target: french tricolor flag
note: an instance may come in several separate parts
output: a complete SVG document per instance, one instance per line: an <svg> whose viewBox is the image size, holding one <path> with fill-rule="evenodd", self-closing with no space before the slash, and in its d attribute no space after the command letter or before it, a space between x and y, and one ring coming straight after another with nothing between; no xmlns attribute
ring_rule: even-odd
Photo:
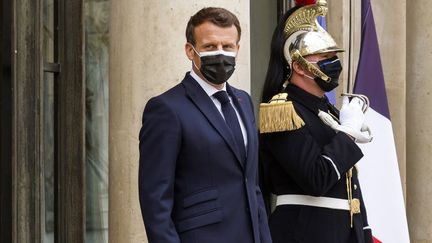
<svg viewBox="0 0 432 243"><path fill-rule="evenodd" d="M359 167L359 178L361 182L362 190L367 212L369 224L372 229L375 242L392 243L405 243L410 242L409 237L405 208L396 152L385 87L374 20L370 0L362 0L362 38L361 43L360 56L354 89L354 93L366 95L370 100L371 106L366 113L366 122L371 129L374 136L372 142L360 145L364 155L363 159L358 163Z"/></svg>

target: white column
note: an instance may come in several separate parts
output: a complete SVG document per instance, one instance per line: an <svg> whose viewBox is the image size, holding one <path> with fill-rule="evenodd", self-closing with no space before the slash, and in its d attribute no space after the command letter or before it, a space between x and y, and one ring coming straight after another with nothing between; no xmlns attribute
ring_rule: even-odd
<svg viewBox="0 0 432 243"><path fill-rule="evenodd" d="M432 211L430 210L432 206L432 163L431 159L432 151L432 115L430 107L432 106L432 45L432 31L431 27L432 19L432 11L429 0L419 0L417 1L406 1L411 3L407 7L407 74L406 78L407 86L407 200L408 220L410 228L411 243L427 243L432 242Z"/></svg>

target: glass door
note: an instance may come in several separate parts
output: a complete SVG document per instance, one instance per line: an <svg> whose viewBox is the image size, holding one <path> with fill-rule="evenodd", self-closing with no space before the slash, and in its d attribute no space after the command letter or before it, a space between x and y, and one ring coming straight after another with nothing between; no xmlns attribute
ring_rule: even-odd
<svg viewBox="0 0 432 243"><path fill-rule="evenodd" d="M40 148L43 178L43 191L41 199L42 212L42 236L44 243L54 243L55 235L55 188L56 182L55 178L56 144L56 119L55 98L55 82L59 70L58 57L56 47L58 44L57 39L56 28L57 22L56 7L53 0L43 0L43 23L42 39L43 45L42 52L44 67L43 77L41 87L41 139L41 146Z"/></svg>

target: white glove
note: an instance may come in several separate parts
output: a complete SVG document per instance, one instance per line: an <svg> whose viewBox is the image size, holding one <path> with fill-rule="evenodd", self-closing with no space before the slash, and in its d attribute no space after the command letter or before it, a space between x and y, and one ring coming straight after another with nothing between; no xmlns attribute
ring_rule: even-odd
<svg viewBox="0 0 432 243"><path fill-rule="evenodd" d="M372 141L373 137L370 129L364 122L365 116L362 110L363 105L363 101L355 97L349 103L348 97L344 97L343 101L343 105L340 112L340 124L329 114L323 111L319 111L318 115L322 121L336 131L340 131L345 133L354 138L354 141L358 143L367 143Z"/></svg>
<svg viewBox="0 0 432 243"><path fill-rule="evenodd" d="M361 129L365 120L365 116L362 110L363 105L363 101L356 97L354 97L350 103L348 97L344 96L343 100L343 104L341 109L339 118L340 122L341 125L347 127L351 128L354 131L361 131Z"/></svg>
<svg viewBox="0 0 432 243"><path fill-rule="evenodd" d="M320 110L318 114L318 115L322 121L336 131L340 131L345 133L352 137L356 143L367 143L372 141L373 137L373 136L369 127L365 124L363 124L360 130L355 130L350 127L345 126L341 125L329 114Z"/></svg>

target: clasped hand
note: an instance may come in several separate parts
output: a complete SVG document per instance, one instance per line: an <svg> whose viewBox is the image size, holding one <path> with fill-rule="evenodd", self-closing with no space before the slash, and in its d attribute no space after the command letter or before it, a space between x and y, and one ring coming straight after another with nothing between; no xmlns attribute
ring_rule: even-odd
<svg viewBox="0 0 432 243"><path fill-rule="evenodd" d="M339 119L342 126L345 126L350 128L356 131L360 130L365 120L365 115L362 110L363 102L359 98L355 97L350 102L348 97L344 96L343 98L342 107L340 111L340 115Z"/></svg>
<svg viewBox="0 0 432 243"><path fill-rule="evenodd" d="M318 115L324 123L330 126L334 130L343 132L347 134L354 139L355 142L362 143L367 143L371 141L373 137L369 128L364 122L365 120L365 115L363 112L363 101L355 96L350 102L346 95L343 99L343 103L342 107L340 111L340 119L339 117L340 124L329 114L320 110Z"/></svg>

